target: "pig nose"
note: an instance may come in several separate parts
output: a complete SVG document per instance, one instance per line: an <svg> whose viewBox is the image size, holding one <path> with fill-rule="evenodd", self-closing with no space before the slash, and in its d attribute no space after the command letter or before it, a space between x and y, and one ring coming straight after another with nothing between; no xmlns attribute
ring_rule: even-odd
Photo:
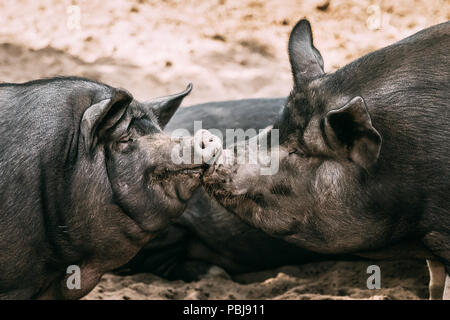
<svg viewBox="0 0 450 320"><path fill-rule="evenodd" d="M222 150L222 144L221 139L211 133L207 130L202 129L197 131L194 136L194 150L197 155L201 157L203 163L211 164L220 154Z"/></svg>

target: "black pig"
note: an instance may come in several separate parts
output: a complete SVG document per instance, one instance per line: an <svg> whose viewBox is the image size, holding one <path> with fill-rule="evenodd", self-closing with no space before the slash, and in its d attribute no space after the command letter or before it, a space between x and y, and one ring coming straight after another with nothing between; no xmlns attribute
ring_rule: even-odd
<svg viewBox="0 0 450 320"><path fill-rule="evenodd" d="M195 143L211 146L216 141L204 134L198 139L186 138L172 139L161 131L191 89L191 85L181 93L142 103L138 102L125 90L81 78L52 78L17 84L0 84L0 191L0 299L51 298L76 299L86 294L96 285L103 273L124 264L134 256L142 246L182 213L194 190L199 186L204 164L174 164L171 154L174 147L181 144L190 146L193 150L202 150ZM68 268L71 264L80 267L80 287L67 287Z"/></svg>
<svg viewBox="0 0 450 320"><path fill-rule="evenodd" d="M447 272L447 287L449 287L450 261L450 124L450 22L431 27L392 45L364 56L331 74L324 73L322 56L314 46L309 21L301 20L292 31L289 41L289 54L295 86L287 100L282 114L273 127L279 134L279 143L271 144L269 150L278 150L279 168L273 175L259 175L262 164L218 164L204 175L203 181L208 191L219 203L245 221L271 235L279 237L306 249L326 254L351 253L381 257L380 249L392 255L393 247L402 248L413 244L419 250L402 250L403 255L418 255L443 263ZM275 134L273 130L266 133L270 137ZM224 153L233 156L233 150Z"/></svg>

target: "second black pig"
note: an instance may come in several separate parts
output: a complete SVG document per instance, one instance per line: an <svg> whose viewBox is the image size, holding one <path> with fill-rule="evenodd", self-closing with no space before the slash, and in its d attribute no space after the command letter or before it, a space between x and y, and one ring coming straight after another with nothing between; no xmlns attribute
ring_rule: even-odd
<svg viewBox="0 0 450 320"><path fill-rule="evenodd" d="M414 245L427 258L443 263L447 271L447 286L450 290L450 198L448 194L450 187L450 105L450 22L431 27L397 43L369 54L330 74L324 74L322 55L314 46L309 21L301 20L292 31L289 42L289 53L294 81L294 86L280 118L266 134L268 138L279 132L279 142L269 145L269 149L278 155L279 167L271 174L260 174L266 163L235 163L215 166L204 178L205 187L219 203L248 223L271 235L276 236L308 250L329 254L350 253L381 257L379 250L391 251L393 246ZM402 250L404 255L417 254L407 250ZM226 154L233 156L233 151L229 150Z"/></svg>

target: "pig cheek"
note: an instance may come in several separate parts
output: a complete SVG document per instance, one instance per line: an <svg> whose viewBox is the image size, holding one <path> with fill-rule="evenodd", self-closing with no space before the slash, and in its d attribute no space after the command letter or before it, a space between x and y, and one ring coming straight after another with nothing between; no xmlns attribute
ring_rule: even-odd
<svg viewBox="0 0 450 320"><path fill-rule="evenodd" d="M234 196L244 195L248 190L250 186L254 186L254 182L258 182L260 175L259 176L260 165L243 164L245 165L238 165L234 166L222 167L216 170L216 175L213 175L213 182L219 184L221 189L222 189Z"/></svg>
<svg viewBox="0 0 450 320"><path fill-rule="evenodd" d="M342 190L342 181L344 177L344 173L342 168L339 163L332 161L324 161L316 171L316 176L314 182L314 190L317 195L324 201L332 199L339 199L339 196Z"/></svg>

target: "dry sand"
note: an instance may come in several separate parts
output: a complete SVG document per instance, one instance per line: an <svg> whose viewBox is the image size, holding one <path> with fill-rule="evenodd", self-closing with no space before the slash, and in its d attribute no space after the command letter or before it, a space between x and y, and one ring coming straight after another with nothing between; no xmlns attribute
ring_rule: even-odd
<svg viewBox="0 0 450 320"><path fill-rule="evenodd" d="M324 57L326 71L333 71L359 56L392 43L431 25L450 20L450 0L351 1L345 0L269 0L265 1L247 0L168 0L110 1L2 0L0 4L0 81L17 82L57 75L73 75L84 76L128 89L141 100L182 90L189 81L194 83L195 89L185 101L185 105L216 100L256 97L286 96L291 88L291 77L286 50L289 31L299 18L307 17L312 23L316 46ZM223 298L284 299L425 298L427 277L425 263L410 261L380 263L382 270L382 290L366 290L367 262L330 262L280 268L276 270L237 276L234 281L220 276L209 276L195 283L171 282L147 274L123 277L107 274L87 299L212 299Z"/></svg>

